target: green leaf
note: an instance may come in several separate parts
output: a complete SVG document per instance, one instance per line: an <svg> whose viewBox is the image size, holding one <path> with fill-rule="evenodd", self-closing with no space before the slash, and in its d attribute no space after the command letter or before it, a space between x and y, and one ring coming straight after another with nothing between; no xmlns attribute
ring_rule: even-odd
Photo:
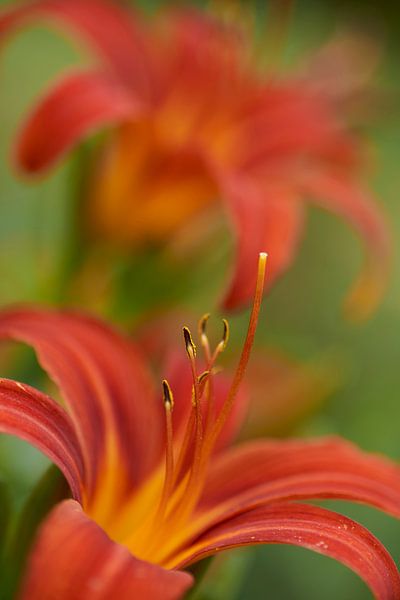
<svg viewBox="0 0 400 600"><path fill-rule="evenodd" d="M69 496L69 488L62 474L55 466L51 466L39 481L27 499L14 524L4 554L2 579L0 600L5 600L9 598L13 598L19 582L30 549L36 533L39 526L54 505ZM0 528L2 523L0 518Z"/></svg>

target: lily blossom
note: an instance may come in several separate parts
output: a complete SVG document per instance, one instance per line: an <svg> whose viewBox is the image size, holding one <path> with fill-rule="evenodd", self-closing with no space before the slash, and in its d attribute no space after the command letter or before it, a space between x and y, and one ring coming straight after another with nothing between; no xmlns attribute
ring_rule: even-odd
<svg viewBox="0 0 400 600"><path fill-rule="evenodd" d="M105 141L101 158L94 170L88 210L89 221L101 235L129 246L164 241L220 200L236 240L236 257L233 274L222 305L229 310L250 302L257 274L251 257L265 248L270 253L270 284L292 264L304 229L306 201L322 207L349 222L366 244L365 267L347 299L347 308L353 316L364 317L375 308L385 289L390 269L391 244L387 225L369 192L361 184L361 151L359 141L350 133L341 116L342 97L323 82L302 76L278 79L276 73L263 75L256 69L250 41L242 31L194 9L165 11L150 24L139 15L106 0L37 0L6 8L0 15L0 30L4 35L33 19L51 19L85 42L96 58L95 66L64 75L38 103L18 134L15 157L20 168L29 173L40 173L51 167L81 140L98 128L114 126L111 134Z"/></svg>
<svg viewBox="0 0 400 600"><path fill-rule="evenodd" d="M363 452L351 444L336 438L302 441L257 440L230 448L237 424L230 411L241 396L236 395L245 371L253 341L263 289L265 257L260 257L256 292L247 337L235 375L226 393L220 392L214 363L227 344L228 327L225 321L222 339L213 351L207 337L206 316L200 322L200 339L206 370L201 372L191 332L184 328L187 370L192 374L192 387L188 390L179 374L163 381L161 395L156 392L139 352L132 342L99 321L76 313L16 307L0 312L0 337L24 342L34 347L40 363L60 389L63 405L26 384L4 379L0 381L0 430L28 441L45 453L60 468L69 483L72 497L55 506L42 524L32 548L20 594L22 600L136 598L171 600L181 598L193 582L193 576L183 570L197 561L230 548L261 543L285 543L301 546L337 559L360 575L379 600L400 600L400 575L391 557L378 540L360 524L334 512L302 502L308 499L338 498L365 503L400 517L400 473L397 465L385 458Z"/></svg>

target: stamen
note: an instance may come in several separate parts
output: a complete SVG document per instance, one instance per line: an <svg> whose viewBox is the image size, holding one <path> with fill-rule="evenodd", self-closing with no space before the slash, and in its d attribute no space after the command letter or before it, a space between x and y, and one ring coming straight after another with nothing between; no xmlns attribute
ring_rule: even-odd
<svg viewBox="0 0 400 600"><path fill-rule="evenodd" d="M186 350L189 358L192 374L193 386L192 390L193 395L192 400L193 406L199 410L200 398L199 383L197 374L195 358L196 356L196 347L193 341L190 331L187 326L183 327L183 332Z"/></svg>
<svg viewBox="0 0 400 600"><path fill-rule="evenodd" d="M215 407L214 393L213 376L217 371L214 366L218 357L226 348L229 338L229 324L227 320L223 318L222 320L223 324L223 331L222 338L218 344L209 360L208 365L210 372L207 388L207 406L205 430L206 434L210 431L213 417L214 419Z"/></svg>
<svg viewBox="0 0 400 600"><path fill-rule="evenodd" d="M165 473L163 491L156 518L157 521L164 515L167 503L172 491L174 480L174 465L173 442L172 412L174 405L173 393L167 380L162 380L163 394L163 399L165 410L166 438Z"/></svg>
<svg viewBox="0 0 400 600"><path fill-rule="evenodd" d="M179 453L177 458L174 472L173 485L176 483L181 473L183 466L186 461L188 454L190 443L192 437L195 420L194 412L192 408L185 429L185 433Z"/></svg>
<svg viewBox="0 0 400 600"><path fill-rule="evenodd" d="M203 378L206 372L197 377L195 361L196 351L196 347L193 341L190 330L184 326L183 331L185 346L190 362L193 382L192 393L192 408L185 429L185 434L179 451L174 474L173 484L174 486L181 474L183 466L188 459L188 455L190 448L190 443L194 426L196 430L196 436L202 436L202 427L200 411L200 399L202 391Z"/></svg>
<svg viewBox="0 0 400 600"><path fill-rule="evenodd" d="M223 318L222 320L223 324L223 333L221 341L217 345L212 358L212 363L214 363L219 355L220 354L225 350L228 343L230 331L229 326L229 324L227 320Z"/></svg>
<svg viewBox="0 0 400 600"><path fill-rule="evenodd" d="M216 421L208 428L208 419L206 419L206 435L203 439L196 426L195 435L195 447L192 465L188 481L179 502L174 518L176 524L187 519L195 506L200 495L205 474L206 465L216 441L228 417L242 381L249 358L254 339L263 293L267 255L261 252L259 256L256 290L246 338L239 363L232 382L230 389ZM227 340L228 329L225 325L223 340ZM209 385L213 378L210 377Z"/></svg>
<svg viewBox="0 0 400 600"><path fill-rule="evenodd" d="M264 252L259 255L256 289L246 338L239 362L232 383L218 415L215 415L216 409L213 405L213 377L215 373L214 360L226 347L229 337L229 324L224 318L222 338L207 362L206 370L198 375L196 364L196 348L189 329L184 326L183 333L186 351L189 358L192 375L193 405L187 417L186 426L174 441L172 414L174 406L174 400L172 391L167 380L163 380L162 384L166 434L165 463L164 483L162 483L162 465L148 491L149 498L163 487L159 504L139 526L139 534L135 530L135 538L132 542L142 558L163 559L175 549L176 541L172 541L171 532L185 531L201 495L212 451L231 410L248 363L257 325L263 293L267 256ZM199 322L199 331L203 348L209 348L206 327L209 315L205 315ZM166 537L171 536L171 543L166 554L156 546L159 533ZM203 394L207 407L207 413L203 415Z"/></svg>
<svg viewBox="0 0 400 600"><path fill-rule="evenodd" d="M211 372L210 370L206 370L198 376L198 382L200 390L200 391L201 396L204 389L204 387L209 377Z"/></svg>
<svg viewBox="0 0 400 600"><path fill-rule="evenodd" d="M174 405L173 393L167 380L163 380L162 382L163 390L163 397L164 403L166 407L168 410L172 410Z"/></svg>
<svg viewBox="0 0 400 600"><path fill-rule="evenodd" d="M206 329L207 325L210 315L210 313L207 313L203 315L199 321L199 332L200 336L205 335L206 335Z"/></svg>
<svg viewBox="0 0 400 600"><path fill-rule="evenodd" d="M203 348L204 353L206 361L208 365L211 361L211 355L210 346L208 338L206 331L208 320L210 316L210 313L206 313L200 320L198 325L200 341Z"/></svg>
<svg viewBox="0 0 400 600"><path fill-rule="evenodd" d="M193 341L190 331L187 327L183 327L183 332L185 344L191 367L193 383L192 392L193 393L192 402L194 408L195 422L195 444L192 462L192 469L198 461L199 453L203 438L203 429L201 407L200 402L201 396L200 391L199 380L197 374L195 358L196 356L196 347Z"/></svg>
<svg viewBox="0 0 400 600"><path fill-rule="evenodd" d="M198 475L201 465L201 461L203 441L203 422L201 402L201 397L204 386L210 374L209 369L198 377L197 373L195 360L196 352L196 348L189 329L184 327L183 332L186 350L189 358L192 372L193 383L192 392L192 402L193 408L189 420L189 425L193 414L194 420L194 443L193 452L190 465L188 469L188 479L182 495L181 500L186 497L193 486L193 482L197 480ZM178 520L191 511L192 505L190 502L186 507L181 505L177 512L179 516L175 515L175 519ZM185 454L181 451L178 460L180 470L186 456L186 451L189 450L189 439L185 436L184 444L185 446ZM203 321L203 326L206 324L207 316Z"/></svg>
<svg viewBox="0 0 400 600"><path fill-rule="evenodd" d="M222 319L224 328L223 333L222 341L223 345L223 349L225 349L227 345L229 338L230 333L229 322L224 318Z"/></svg>
<svg viewBox="0 0 400 600"><path fill-rule="evenodd" d="M187 326L183 327L183 332L186 350L189 357L192 362L196 356L196 347L193 341L190 330L189 330Z"/></svg>

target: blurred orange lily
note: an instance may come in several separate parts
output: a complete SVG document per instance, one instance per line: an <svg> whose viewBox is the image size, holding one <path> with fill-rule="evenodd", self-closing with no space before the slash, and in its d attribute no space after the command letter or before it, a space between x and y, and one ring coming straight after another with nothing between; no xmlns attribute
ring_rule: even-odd
<svg viewBox="0 0 400 600"><path fill-rule="evenodd" d="M66 74L39 103L19 134L16 151L17 164L28 173L42 172L61 158L72 146L96 129L114 124L114 131L105 142L102 157L95 170L91 187L90 220L101 234L129 245L163 241L220 199L236 237L237 253L232 279L224 299L224 308L234 308L250 302L256 274L252 256L265 248L271 256L270 283L292 264L304 227L304 204L307 200L344 218L366 241L366 265L348 298L347 309L358 317L367 315L378 304L388 280L391 247L387 227L371 196L360 185L360 147L341 120L335 89L304 77L280 80L259 74L254 67L250 41L244 33L197 10L171 10L149 24L138 15L105 0L37 0L4 10L0 17L0 30L5 33L33 18L51 18L84 40L95 54L98 62L92 69Z"/></svg>
<svg viewBox="0 0 400 600"><path fill-rule="evenodd" d="M228 329L224 322L224 335L213 352L206 333L206 317L200 321L200 337L207 369L200 373L190 330L183 328L188 368L193 376L190 396L181 393L181 378L170 379L175 395L166 379L163 383L163 402L158 401L144 364L134 344L99 321L78 314L19 307L0 312L0 337L26 342L34 347L41 364L61 390L65 408L41 392L25 384L3 379L0 383L0 430L26 439L48 455L60 468L70 485L72 498L57 505L42 524L30 555L20 595L23 600L129 599L170 600L180 598L193 582L192 576L181 569L225 549L260 543L286 543L308 548L339 560L361 576L379 600L400 600L400 576L393 560L377 539L359 524L337 513L298 501L305 499L337 498L366 503L400 517L400 473L398 467L385 458L364 453L351 444L332 438L309 441L256 441L228 448L238 422L231 410L240 399L237 393L249 358L262 295L265 257L260 258L256 293L247 336L239 365L226 394L220 394L213 364L226 345Z"/></svg>

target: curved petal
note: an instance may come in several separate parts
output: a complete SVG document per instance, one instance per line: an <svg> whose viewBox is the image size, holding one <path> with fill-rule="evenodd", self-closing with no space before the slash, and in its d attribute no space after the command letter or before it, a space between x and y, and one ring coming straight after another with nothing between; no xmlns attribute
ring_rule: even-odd
<svg viewBox="0 0 400 600"><path fill-rule="evenodd" d="M253 296L257 269L257 257L260 252L267 252L269 256L267 281L270 286L278 276L290 266L295 254L303 227L304 216L303 209L292 190L288 187L248 180L243 177L233 177L222 182L222 192L226 199L228 213L231 218L237 239L237 249L233 277L223 301L224 309L234 309L250 302Z"/></svg>
<svg viewBox="0 0 400 600"><path fill-rule="evenodd" d="M398 600L400 596L400 578L396 565L384 547L370 532L354 521L330 511L312 506L296 504L281 504L251 511L228 521L206 533L189 549L172 561L178 568L185 566L226 549L249 545L267 543L284 543L303 547L334 558L356 572L368 585L378 600Z"/></svg>
<svg viewBox="0 0 400 600"><path fill-rule="evenodd" d="M67 76L59 82L39 104L22 129L17 144L16 155L17 163L27 172L38 172L50 166L86 135L99 127L112 123L116 123L136 115L140 109L137 98L110 76L99 72L79 72Z"/></svg>
<svg viewBox="0 0 400 600"><path fill-rule="evenodd" d="M215 508L214 517L219 520L257 505L284 500L327 498L344 499L369 504L400 518L400 467L388 459L361 451L356 446L338 439L332 438L310 442L301 441L263 442L250 442L222 455L214 461L204 491L201 510Z"/></svg>
<svg viewBox="0 0 400 600"><path fill-rule="evenodd" d="M158 566L137 559L124 547L112 541L96 523L86 517L78 504L73 501L64 501L53 510L42 526L28 562L27 571L20 595L21 600L106 600L110 598L125 600L144 598L148 600L173 600L181 598L192 583L192 577L186 573L165 570Z"/></svg>
<svg viewBox="0 0 400 600"><path fill-rule="evenodd" d="M250 44L246 44L242 31L231 23L228 27L221 19L213 17L209 12L201 11L187 5L170 9L163 24L167 34L167 43L173 42L172 51L169 51L167 57L163 56L163 65L169 80L166 91L182 97L199 97L202 101L196 106L192 102L190 111L186 111L185 117L194 127L199 126L199 117L203 123L206 116L206 123L211 114L205 114L207 107L212 106L214 110L212 114L223 112L224 116L230 113L237 97L241 99L247 96L248 88L254 85L254 76L250 69L245 70L244 66L249 57Z"/></svg>
<svg viewBox="0 0 400 600"><path fill-rule="evenodd" d="M49 397L26 385L10 380L0 379L0 432L14 435L30 443L42 452L59 467L69 484L74 498L82 502L82 489L84 485L84 472L82 455L72 422L66 412L54 401Z"/></svg>
<svg viewBox="0 0 400 600"><path fill-rule="evenodd" d="M268 442L260 441L244 444L230 451L226 451L213 459L196 513L189 526L178 535L174 536L174 542L163 549L163 558L169 557L211 528L250 510L278 502L309 499L337 499L363 503L382 510L400 519L400 468L389 460L379 456L362 452L356 446L334 438L314 442L296 441Z"/></svg>
<svg viewBox="0 0 400 600"><path fill-rule="evenodd" d="M31 308L16 308L0 312L0 337L19 341L32 345L36 351L41 365L59 387L72 417L84 455L89 475L89 491L93 489L99 469L103 470L109 446L116 451L113 455L114 464L109 466L114 473L118 472L126 480L122 487L131 486L146 475L159 457L162 421L161 407L154 397L153 387L142 359L134 345L129 340L96 320L76 313L49 311Z"/></svg>
<svg viewBox="0 0 400 600"><path fill-rule="evenodd" d="M365 318L375 309L386 289L391 268L391 260L393 251L389 226L378 209L376 204L369 194L364 191L360 185L350 179L339 174L330 174L322 172L305 172L300 177L300 184L307 195L311 197L314 203L344 218L360 235L366 246L367 254L364 269L352 289L347 299L346 309L350 316L358 318Z"/></svg>
<svg viewBox="0 0 400 600"><path fill-rule="evenodd" d="M300 169L311 160L328 158L331 164L339 164L345 168L353 168L359 161L359 150L353 138L343 128L338 113L325 96L315 92L311 85L294 79L283 82L269 82L253 96L249 96L238 116L237 126L242 130L239 137L242 141L237 150L238 165L247 169L261 168L272 172L276 169L283 169L288 174L295 164Z"/></svg>
<svg viewBox="0 0 400 600"><path fill-rule="evenodd" d="M127 12L110 1L104 0L32 0L17 6L7 7L0 12L0 35L6 34L33 19L49 18L54 19L62 24L75 30L112 68L116 75L134 86L136 90L148 88L148 76L149 66L146 60L146 50L145 33L142 29L142 25L132 11Z"/></svg>

